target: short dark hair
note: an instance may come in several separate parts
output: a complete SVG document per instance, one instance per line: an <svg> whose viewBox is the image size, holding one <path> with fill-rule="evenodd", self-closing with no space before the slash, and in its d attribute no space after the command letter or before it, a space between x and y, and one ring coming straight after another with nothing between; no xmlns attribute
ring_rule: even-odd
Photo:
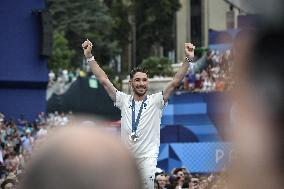
<svg viewBox="0 0 284 189"><path fill-rule="evenodd" d="M174 172L172 173L176 175L178 172L182 171L183 173L183 168L177 168L173 171Z"/></svg>
<svg viewBox="0 0 284 189"><path fill-rule="evenodd" d="M146 68L141 67L137 67L133 69L132 69L130 73L130 79L132 79L137 72L141 72L147 74L148 77L148 70L144 69Z"/></svg>

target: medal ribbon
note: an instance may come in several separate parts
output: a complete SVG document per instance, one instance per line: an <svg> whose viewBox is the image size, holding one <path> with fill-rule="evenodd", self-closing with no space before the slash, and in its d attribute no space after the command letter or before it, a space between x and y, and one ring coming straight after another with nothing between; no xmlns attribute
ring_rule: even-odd
<svg viewBox="0 0 284 189"><path fill-rule="evenodd" d="M135 102L133 97L132 102L132 132L134 132L136 134L137 129L140 119L142 112L142 110L144 106L146 99L147 101L147 96L145 96L139 110L139 112L137 116L136 121L135 120Z"/></svg>

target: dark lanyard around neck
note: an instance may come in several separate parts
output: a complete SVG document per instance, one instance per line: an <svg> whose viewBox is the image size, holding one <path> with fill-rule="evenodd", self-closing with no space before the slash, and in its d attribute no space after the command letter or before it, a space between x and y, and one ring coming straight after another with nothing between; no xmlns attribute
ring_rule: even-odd
<svg viewBox="0 0 284 189"><path fill-rule="evenodd" d="M135 104L134 97L132 100L132 132L136 133L137 129L140 119L143 107L144 107L145 102L147 99L147 94L144 98L139 110L138 116L137 117L135 122Z"/></svg>

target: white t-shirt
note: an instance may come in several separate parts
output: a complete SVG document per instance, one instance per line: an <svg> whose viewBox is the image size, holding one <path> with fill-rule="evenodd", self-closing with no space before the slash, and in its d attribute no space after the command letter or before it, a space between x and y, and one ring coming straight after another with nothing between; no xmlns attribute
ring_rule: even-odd
<svg viewBox="0 0 284 189"><path fill-rule="evenodd" d="M151 95L147 95L147 99L145 102L146 106L143 107L139 123L137 129L138 141L135 142L130 140L129 137L132 131L132 108L131 108L133 96L117 91L116 94L116 99L115 106L121 110L121 139L123 144L124 144L132 151L135 158L152 157L158 157L160 142L160 127L162 114L162 110L164 106L163 94L160 92ZM135 101L135 120L136 120L142 101Z"/></svg>

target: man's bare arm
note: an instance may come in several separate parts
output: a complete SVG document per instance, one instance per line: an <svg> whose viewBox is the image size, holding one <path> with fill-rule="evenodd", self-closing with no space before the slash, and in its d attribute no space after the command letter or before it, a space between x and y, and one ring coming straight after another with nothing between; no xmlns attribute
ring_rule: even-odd
<svg viewBox="0 0 284 189"><path fill-rule="evenodd" d="M84 54L87 59L92 71L96 77L97 79L104 88L109 96L114 102L116 99L116 93L117 89L116 89L108 78L106 74L100 67L96 61L96 60L92 58L93 56L91 50L92 52L92 43L87 39L82 45L83 51L84 49Z"/></svg>
<svg viewBox="0 0 284 189"><path fill-rule="evenodd" d="M175 90L179 85L182 80L185 76L188 70L189 66L189 61L191 61L194 57L194 52L195 46L192 45L194 44L189 43L185 43L185 54L186 58L183 62L181 67L180 67L178 71L175 75L172 81L169 82L163 92L163 98L166 103L170 97Z"/></svg>

